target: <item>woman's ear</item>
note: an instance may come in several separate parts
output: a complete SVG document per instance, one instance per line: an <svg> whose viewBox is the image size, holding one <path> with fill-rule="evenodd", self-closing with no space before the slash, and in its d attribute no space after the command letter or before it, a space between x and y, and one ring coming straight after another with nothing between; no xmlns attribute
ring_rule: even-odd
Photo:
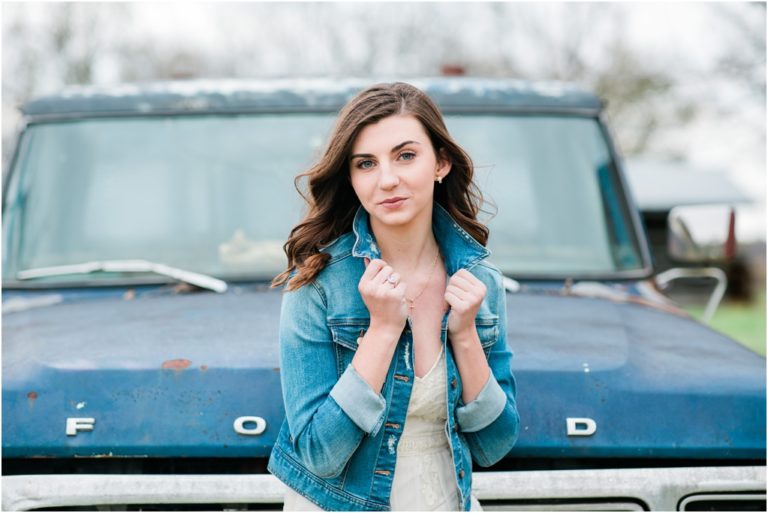
<svg viewBox="0 0 768 513"><path fill-rule="evenodd" d="M444 148L440 148L437 155L437 165L436 174L443 178L450 173L452 167L452 163L447 153Z"/></svg>

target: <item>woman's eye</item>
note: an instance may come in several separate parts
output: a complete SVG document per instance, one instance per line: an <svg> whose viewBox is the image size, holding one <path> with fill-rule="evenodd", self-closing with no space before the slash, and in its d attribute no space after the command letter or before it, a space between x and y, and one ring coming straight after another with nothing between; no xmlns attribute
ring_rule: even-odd
<svg viewBox="0 0 768 513"><path fill-rule="evenodd" d="M357 162L357 167L360 169L369 169L374 166L374 162L371 160L362 160Z"/></svg>
<svg viewBox="0 0 768 513"><path fill-rule="evenodd" d="M400 158L404 160L412 160L415 158L416 154L413 152L404 152L400 154Z"/></svg>

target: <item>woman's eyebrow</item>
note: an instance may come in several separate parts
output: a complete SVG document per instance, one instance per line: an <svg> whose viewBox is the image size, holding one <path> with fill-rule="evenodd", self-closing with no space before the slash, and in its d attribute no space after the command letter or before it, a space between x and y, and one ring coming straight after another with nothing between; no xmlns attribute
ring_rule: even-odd
<svg viewBox="0 0 768 513"><path fill-rule="evenodd" d="M391 152L393 153L405 146L412 143L415 144L420 144L416 141L408 140L410 141L405 141L399 144L392 148Z"/></svg>
<svg viewBox="0 0 768 513"><path fill-rule="evenodd" d="M409 144L421 144L416 141L409 140L398 144L391 149L391 154L397 151L403 147ZM369 158L375 156L371 154L352 154L349 158L349 160L353 160L355 158Z"/></svg>

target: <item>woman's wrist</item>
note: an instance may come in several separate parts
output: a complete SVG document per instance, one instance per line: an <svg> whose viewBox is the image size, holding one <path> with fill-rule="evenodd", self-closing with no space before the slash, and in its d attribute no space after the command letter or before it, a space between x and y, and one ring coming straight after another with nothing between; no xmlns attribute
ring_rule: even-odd
<svg viewBox="0 0 768 513"><path fill-rule="evenodd" d="M382 327L372 324L358 341L358 348L351 362L355 370L377 393L381 392L393 356L400 336L400 331L396 331L392 326Z"/></svg>
<svg viewBox="0 0 768 513"><path fill-rule="evenodd" d="M479 345L480 343L478 335L474 321L471 326L454 333L449 333L452 345L455 348L466 348L474 346L475 344Z"/></svg>
<svg viewBox="0 0 768 513"><path fill-rule="evenodd" d="M462 381L462 399L466 405L474 400L485 385L491 372L489 365L476 330L463 331L451 337L451 343L458 371Z"/></svg>
<svg viewBox="0 0 768 513"><path fill-rule="evenodd" d="M368 329L364 335L372 336L380 340L392 341L393 345L397 343L404 328L404 322L399 325L397 323L385 322L378 320L372 318Z"/></svg>

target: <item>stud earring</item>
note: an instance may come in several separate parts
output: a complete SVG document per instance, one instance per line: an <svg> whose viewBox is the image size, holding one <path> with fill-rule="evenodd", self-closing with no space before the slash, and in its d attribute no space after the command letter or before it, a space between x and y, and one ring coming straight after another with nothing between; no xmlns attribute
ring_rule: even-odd
<svg viewBox="0 0 768 513"><path fill-rule="evenodd" d="M444 178L440 175L437 175L436 181L440 184L442 184L442 178Z"/></svg>

